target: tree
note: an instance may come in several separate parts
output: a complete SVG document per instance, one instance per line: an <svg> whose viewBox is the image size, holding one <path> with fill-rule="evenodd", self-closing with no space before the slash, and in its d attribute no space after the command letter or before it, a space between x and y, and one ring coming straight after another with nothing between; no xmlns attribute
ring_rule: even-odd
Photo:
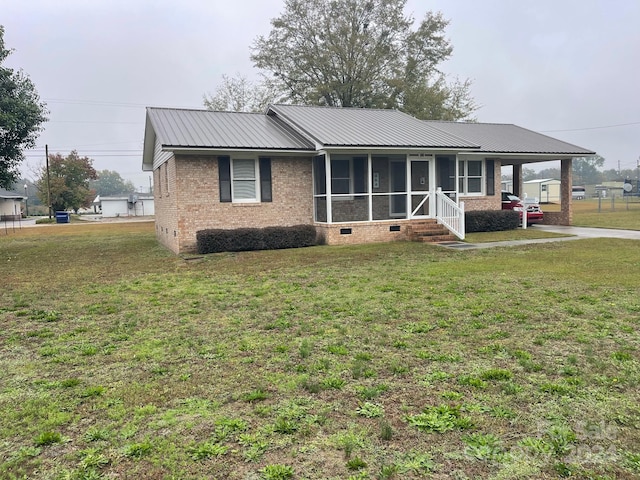
<svg viewBox="0 0 640 480"><path fill-rule="evenodd" d="M448 83L446 78L436 67L451 55L453 49L443 33L448 23L440 13L428 12L414 31L414 18L403 15L406 0L286 0L284 13L271 21L272 29L268 37L259 36L254 43L251 58L256 66L270 73L270 80L286 94L289 101L296 103L345 107L397 108L420 118L457 120L467 118L477 109L469 94L470 81Z"/></svg>
<svg viewBox="0 0 640 480"><path fill-rule="evenodd" d="M49 186L51 194L51 208L55 211L61 211L72 209L76 212L81 208L88 208L95 197L95 191L90 188L90 180L97 180L97 171L92 167L93 160L87 157L81 157L74 149L66 158L58 153L49 155ZM40 176L36 181L38 189L38 196L43 204L47 205L47 174L46 167L41 167Z"/></svg>
<svg viewBox="0 0 640 480"><path fill-rule="evenodd" d="M24 158L23 150L34 147L37 136L42 129L41 125L47 120L45 104L41 102L34 86L30 79L20 70L16 71L2 66L2 62L11 54L12 50L5 49L4 40L4 27L0 26L0 188L10 189L19 176L18 167Z"/></svg>
<svg viewBox="0 0 640 480"><path fill-rule="evenodd" d="M274 83L265 78L260 84L252 82L238 73L236 77L229 77L226 75L222 75L222 84L217 87L214 94L205 94L203 97L205 107L211 110L220 111L253 112L264 112L270 103L277 103L282 100L283 94L278 91Z"/></svg>
<svg viewBox="0 0 640 480"><path fill-rule="evenodd" d="M90 182L90 188L95 191L97 195L106 196L130 193L135 192L135 187L131 181L124 180L118 172L107 170L97 171L97 178Z"/></svg>
<svg viewBox="0 0 640 480"><path fill-rule="evenodd" d="M601 183L603 177L600 169L603 167L605 159L597 154L593 156L576 158L573 160L572 167L573 183L576 185L593 185Z"/></svg>

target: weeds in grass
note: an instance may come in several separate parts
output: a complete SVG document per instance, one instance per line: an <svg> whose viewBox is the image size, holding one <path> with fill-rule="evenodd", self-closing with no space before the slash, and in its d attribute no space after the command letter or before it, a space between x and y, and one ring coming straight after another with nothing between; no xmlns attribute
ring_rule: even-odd
<svg viewBox="0 0 640 480"><path fill-rule="evenodd" d="M206 442L195 445L188 449L188 452L192 459L198 461L207 459L213 457L217 457L225 455L228 451L229 447L218 443Z"/></svg>
<svg viewBox="0 0 640 480"><path fill-rule="evenodd" d="M388 442L392 439L394 435L394 431L392 427L387 421L384 420L379 423L379 431L380 429L379 438L383 441Z"/></svg>
<svg viewBox="0 0 640 480"><path fill-rule="evenodd" d="M332 437L332 442L336 447L344 452L345 459L349 459L356 448L364 448L366 444L364 433L356 430L351 430L349 431L343 432L336 434Z"/></svg>
<svg viewBox="0 0 640 480"><path fill-rule="evenodd" d="M377 476L378 480L386 480L394 478L399 471L398 465L391 463L393 464L385 464L381 466Z"/></svg>
<svg viewBox="0 0 640 480"><path fill-rule="evenodd" d="M271 464L273 465L268 465L263 468L261 474L263 480L285 480L291 478L293 478L294 472L293 468L291 466L279 464Z"/></svg>
<svg viewBox="0 0 640 480"><path fill-rule="evenodd" d="M359 415L369 418L376 418L384 416L384 409L381 405L370 402L365 402L356 410Z"/></svg>
<svg viewBox="0 0 640 480"><path fill-rule="evenodd" d="M471 428L474 425L470 418L461 414L461 410L459 406L440 405L433 407L426 407L421 414L407 416L406 419L410 424L422 431L429 433L442 433L453 430L462 430Z"/></svg>
<svg viewBox="0 0 640 480"><path fill-rule="evenodd" d="M501 440L496 436L492 434L485 434L477 432L461 437L463 441L466 445L465 454L480 460L503 461L505 453Z"/></svg>
<svg viewBox="0 0 640 480"><path fill-rule="evenodd" d="M510 370L502 369L495 368L491 369L485 371L480 374L480 379L488 381L507 381L512 379L513 374Z"/></svg>
<svg viewBox="0 0 640 480"><path fill-rule="evenodd" d="M146 441L128 444L123 447L122 452L124 456L135 458L140 458L149 454L153 450L153 445L148 440L144 440Z"/></svg>
<svg viewBox="0 0 640 480"><path fill-rule="evenodd" d="M255 390L247 393L242 396L242 400L249 403L266 400L268 398L268 394L262 389L257 389Z"/></svg>
<svg viewBox="0 0 640 480"><path fill-rule="evenodd" d="M342 388L345 384L346 383L343 379L336 376L332 376L326 378L322 380L322 386L326 389L334 389L338 390Z"/></svg>
<svg viewBox="0 0 640 480"><path fill-rule="evenodd" d="M350 459L349 459L346 464L347 469L352 470L359 470L363 469L367 467L367 463L364 461L359 457L355 457Z"/></svg>
<svg viewBox="0 0 640 480"><path fill-rule="evenodd" d="M378 397L387 391L388 391L389 387L383 383L379 385L369 386L364 386L360 385L356 386L355 390L362 399L367 400L372 400Z"/></svg>
<svg viewBox="0 0 640 480"><path fill-rule="evenodd" d="M89 449L82 450L78 453L80 453L81 459L79 463L80 468L86 471L87 470L99 469L104 467L110 463L109 457L107 457L96 448L91 448Z"/></svg>
<svg viewBox="0 0 640 480"><path fill-rule="evenodd" d="M479 389L487 389L488 383L480 378L474 375L462 375L458 377L458 384L460 385L473 387Z"/></svg>
<svg viewBox="0 0 640 480"><path fill-rule="evenodd" d="M410 243L211 255L189 263L157 246L152 227L124 236L95 225L95 233L27 232L0 238L0 257L10 256L13 268L6 272L0 299L0 321L3 327L0 415L0 459L0 478L104 479L125 475L147 478L260 478L265 465L290 466L298 478L317 477L325 448L337 449L322 466L325 478L425 478L436 473L464 478L532 478L567 475L577 478L631 478L639 474L638 377L638 269L611 269L611 258L624 258L628 264L640 263L640 252L632 241L598 239L520 247L501 251L491 249L457 252ZM579 430L580 422L609 422L616 431L602 438L587 427ZM60 432L63 441L37 446L34 440L43 432ZM32 278L57 278L43 293ZM525 309L522 296L513 295L514 286L528 292ZM602 456L595 451L601 444L611 448ZM529 268L534 255L540 268Z"/></svg>
<svg viewBox="0 0 640 480"><path fill-rule="evenodd" d="M63 442L63 437L59 432L51 431L46 431L39 434L34 440L35 446L45 446Z"/></svg>
<svg viewBox="0 0 640 480"><path fill-rule="evenodd" d="M431 455L415 451L410 451L403 455L398 462L398 472L402 474L411 473L423 476L433 472L437 469L437 465L433 460Z"/></svg>
<svg viewBox="0 0 640 480"><path fill-rule="evenodd" d="M640 453L636 453L627 451L628 452L624 452L624 456L625 462L633 471L640 473Z"/></svg>
<svg viewBox="0 0 640 480"><path fill-rule="evenodd" d="M107 440L111 437L111 432L105 428L94 427L90 427L85 433L83 437L86 442L94 442L103 440Z"/></svg>

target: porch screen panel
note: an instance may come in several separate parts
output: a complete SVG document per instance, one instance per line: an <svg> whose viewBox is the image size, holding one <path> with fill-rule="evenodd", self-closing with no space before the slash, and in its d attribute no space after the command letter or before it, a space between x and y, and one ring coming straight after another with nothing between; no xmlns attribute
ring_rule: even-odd
<svg viewBox="0 0 640 480"><path fill-rule="evenodd" d="M350 174L351 167L349 159L331 159L331 194L350 194L351 180Z"/></svg>
<svg viewBox="0 0 640 480"><path fill-rule="evenodd" d="M314 218L316 222L327 222L327 208L326 185L326 169L325 156L323 155L313 157L314 199Z"/></svg>
<svg viewBox="0 0 640 480"><path fill-rule="evenodd" d="M320 156L315 156L313 160L314 186L314 195L326 195L326 172L325 155Z"/></svg>
<svg viewBox="0 0 640 480"><path fill-rule="evenodd" d="M230 159L231 157L225 156L221 156L223 157L218 157L219 185L220 202L232 202L231 189Z"/></svg>
<svg viewBox="0 0 640 480"><path fill-rule="evenodd" d="M369 195L357 195L347 199L338 196L332 197L331 210L333 222L343 222L368 221L368 205Z"/></svg>
<svg viewBox="0 0 640 480"><path fill-rule="evenodd" d="M437 186L441 187L443 191L455 191L455 181L456 173L455 171L456 167L454 158L449 156L436 156L437 180Z"/></svg>
<svg viewBox="0 0 640 480"><path fill-rule="evenodd" d="M368 189L367 174L367 157L353 157L353 163L354 193L367 193Z"/></svg>
<svg viewBox="0 0 640 480"><path fill-rule="evenodd" d="M260 186L261 202L271 202L272 200L271 168L271 159L263 157L259 159L260 179Z"/></svg>
<svg viewBox="0 0 640 480"><path fill-rule="evenodd" d="M234 159L232 166L233 176L233 196L235 200L247 200L256 199L256 183L255 160L251 159Z"/></svg>

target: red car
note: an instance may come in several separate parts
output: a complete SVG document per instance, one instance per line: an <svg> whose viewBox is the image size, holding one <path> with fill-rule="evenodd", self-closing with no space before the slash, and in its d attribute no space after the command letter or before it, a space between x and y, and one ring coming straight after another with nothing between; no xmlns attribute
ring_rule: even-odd
<svg viewBox="0 0 640 480"><path fill-rule="evenodd" d="M520 212L520 217L522 220L522 213L524 209L524 204L521 199L510 192L506 191L502 191L502 210L512 210ZM543 222L543 213L538 204L533 204L527 203L527 225L530 225Z"/></svg>

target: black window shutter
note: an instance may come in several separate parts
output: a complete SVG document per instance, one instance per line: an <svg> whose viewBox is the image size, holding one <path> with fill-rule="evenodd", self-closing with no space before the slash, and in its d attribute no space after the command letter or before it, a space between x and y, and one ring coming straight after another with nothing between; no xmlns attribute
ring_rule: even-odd
<svg viewBox="0 0 640 480"><path fill-rule="evenodd" d="M261 202L272 202L272 193L271 170L271 159L263 157L259 159L260 181Z"/></svg>
<svg viewBox="0 0 640 480"><path fill-rule="evenodd" d="M231 187L230 160L230 157L226 156L218 157L219 179L220 202L232 202Z"/></svg>
<svg viewBox="0 0 640 480"><path fill-rule="evenodd" d="M486 176L486 195L491 196L495 195L495 169L494 160L485 160Z"/></svg>

